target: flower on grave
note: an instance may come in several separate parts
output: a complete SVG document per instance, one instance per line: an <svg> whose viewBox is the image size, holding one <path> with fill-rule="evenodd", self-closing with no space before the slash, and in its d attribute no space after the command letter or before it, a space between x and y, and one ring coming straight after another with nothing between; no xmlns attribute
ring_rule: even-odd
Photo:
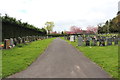
<svg viewBox="0 0 120 80"><path fill-rule="evenodd" d="M1 44L0 47L4 47L4 44Z"/></svg>

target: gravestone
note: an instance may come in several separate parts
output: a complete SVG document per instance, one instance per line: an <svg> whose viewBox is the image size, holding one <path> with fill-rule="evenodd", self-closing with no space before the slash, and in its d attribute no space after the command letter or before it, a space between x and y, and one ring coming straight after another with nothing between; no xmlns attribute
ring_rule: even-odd
<svg viewBox="0 0 120 80"><path fill-rule="evenodd" d="M22 37L22 43L25 43L25 37Z"/></svg>
<svg viewBox="0 0 120 80"><path fill-rule="evenodd" d="M83 44L83 38L80 36L78 36L78 46L82 46Z"/></svg>
<svg viewBox="0 0 120 80"><path fill-rule="evenodd" d="M35 37L36 36L33 36L34 42L36 40Z"/></svg>
<svg viewBox="0 0 120 80"><path fill-rule="evenodd" d="M87 37L87 40L90 41L93 39L91 37Z"/></svg>
<svg viewBox="0 0 120 80"><path fill-rule="evenodd" d="M105 40L104 39L100 39L99 42L99 46L105 46Z"/></svg>
<svg viewBox="0 0 120 80"><path fill-rule="evenodd" d="M10 47L10 39L5 39L4 42L4 49L9 49Z"/></svg>
<svg viewBox="0 0 120 80"><path fill-rule="evenodd" d="M71 37L67 36L67 40L70 40L70 38Z"/></svg>
<svg viewBox="0 0 120 80"><path fill-rule="evenodd" d="M87 37L85 42L86 44L86 46L90 46L90 41L93 39L91 37Z"/></svg>
<svg viewBox="0 0 120 80"><path fill-rule="evenodd" d="M29 38L30 37L26 36L27 42L29 42Z"/></svg>
<svg viewBox="0 0 120 80"><path fill-rule="evenodd" d="M117 45L118 44L118 40L117 36L114 40L114 45Z"/></svg>
<svg viewBox="0 0 120 80"><path fill-rule="evenodd" d="M97 46L97 39L93 38L92 39L92 44L93 46Z"/></svg>
<svg viewBox="0 0 120 80"><path fill-rule="evenodd" d="M72 34L70 37L70 41L74 41L74 36Z"/></svg>
<svg viewBox="0 0 120 80"><path fill-rule="evenodd" d="M97 40L95 38L93 45L96 46L97 46Z"/></svg>
<svg viewBox="0 0 120 80"><path fill-rule="evenodd" d="M17 45L17 39L15 38L13 39L14 45Z"/></svg>
<svg viewBox="0 0 120 80"><path fill-rule="evenodd" d="M107 45L112 45L112 38L108 38L107 41Z"/></svg>
<svg viewBox="0 0 120 80"><path fill-rule="evenodd" d="M22 39L19 37L18 36L18 40L17 40L20 45L22 43Z"/></svg>
<svg viewBox="0 0 120 80"><path fill-rule="evenodd" d="M86 46L90 46L90 41L88 40L84 41L86 42Z"/></svg>
<svg viewBox="0 0 120 80"><path fill-rule="evenodd" d="M10 38L10 46L14 47L14 43L13 38Z"/></svg>

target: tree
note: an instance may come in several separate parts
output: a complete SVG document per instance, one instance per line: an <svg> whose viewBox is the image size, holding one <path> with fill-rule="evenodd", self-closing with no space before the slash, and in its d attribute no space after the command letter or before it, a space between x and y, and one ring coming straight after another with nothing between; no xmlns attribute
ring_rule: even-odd
<svg viewBox="0 0 120 80"><path fill-rule="evenodd" d="M50 31L52 31L54 26L54 22L46 22L45 25L45 29L46 29L48 34L50 34Z"/></svg>
<svg viewBox="0 0 120 80"><path fill-rule="evenodd" d="M82 33L82 29L79 27L75 26L71 26L70 31L75 34L80 33Z"/></svg>
<svg viewBox="0 0 120 80"><path fill-rule="evenodd" d="M87 26L87 33L92 33L90 32L94 33L97 33L98 31L98 27L89 26L88 28Z"/></svg>

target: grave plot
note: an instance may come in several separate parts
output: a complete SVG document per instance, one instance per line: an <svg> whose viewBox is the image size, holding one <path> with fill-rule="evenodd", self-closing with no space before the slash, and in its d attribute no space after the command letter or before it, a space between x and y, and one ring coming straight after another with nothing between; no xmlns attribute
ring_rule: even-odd
<svg viewBox="0 0 120 80"><path fill-rule="evenodd" d="M0 46L0 49L8 49L12 48L17 45L20 44L24 44L29 43L34 41L46 39L44 35L44 38L40 36L27 36L25 37L21 37L15 38L5 39L3 43L5 43L1 45L3 46Z"/></svg>

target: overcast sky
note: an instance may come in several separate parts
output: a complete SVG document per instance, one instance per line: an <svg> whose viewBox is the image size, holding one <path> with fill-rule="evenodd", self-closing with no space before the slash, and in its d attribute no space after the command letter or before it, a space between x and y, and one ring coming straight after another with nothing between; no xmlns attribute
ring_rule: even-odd
<svg viewBox="0 0 120 80"><path fill-rule="evenodd" d="M44 27L45 22L48 21L53 21L55 24L54 31L62 31L69 30L70 26L77 26L83 28L81 29L86 29L86 27L90 25L92 26L96 26L97 24L105 22L107 20L111 19L116 16L116 15L118 11L118 4L119 0L0 0L0 13L5 14L3 13L7 13L9 16L14 17L18 19L22 19L22 22L29 22L27 23L32 24L35 26L40 28Z"/></svg>

